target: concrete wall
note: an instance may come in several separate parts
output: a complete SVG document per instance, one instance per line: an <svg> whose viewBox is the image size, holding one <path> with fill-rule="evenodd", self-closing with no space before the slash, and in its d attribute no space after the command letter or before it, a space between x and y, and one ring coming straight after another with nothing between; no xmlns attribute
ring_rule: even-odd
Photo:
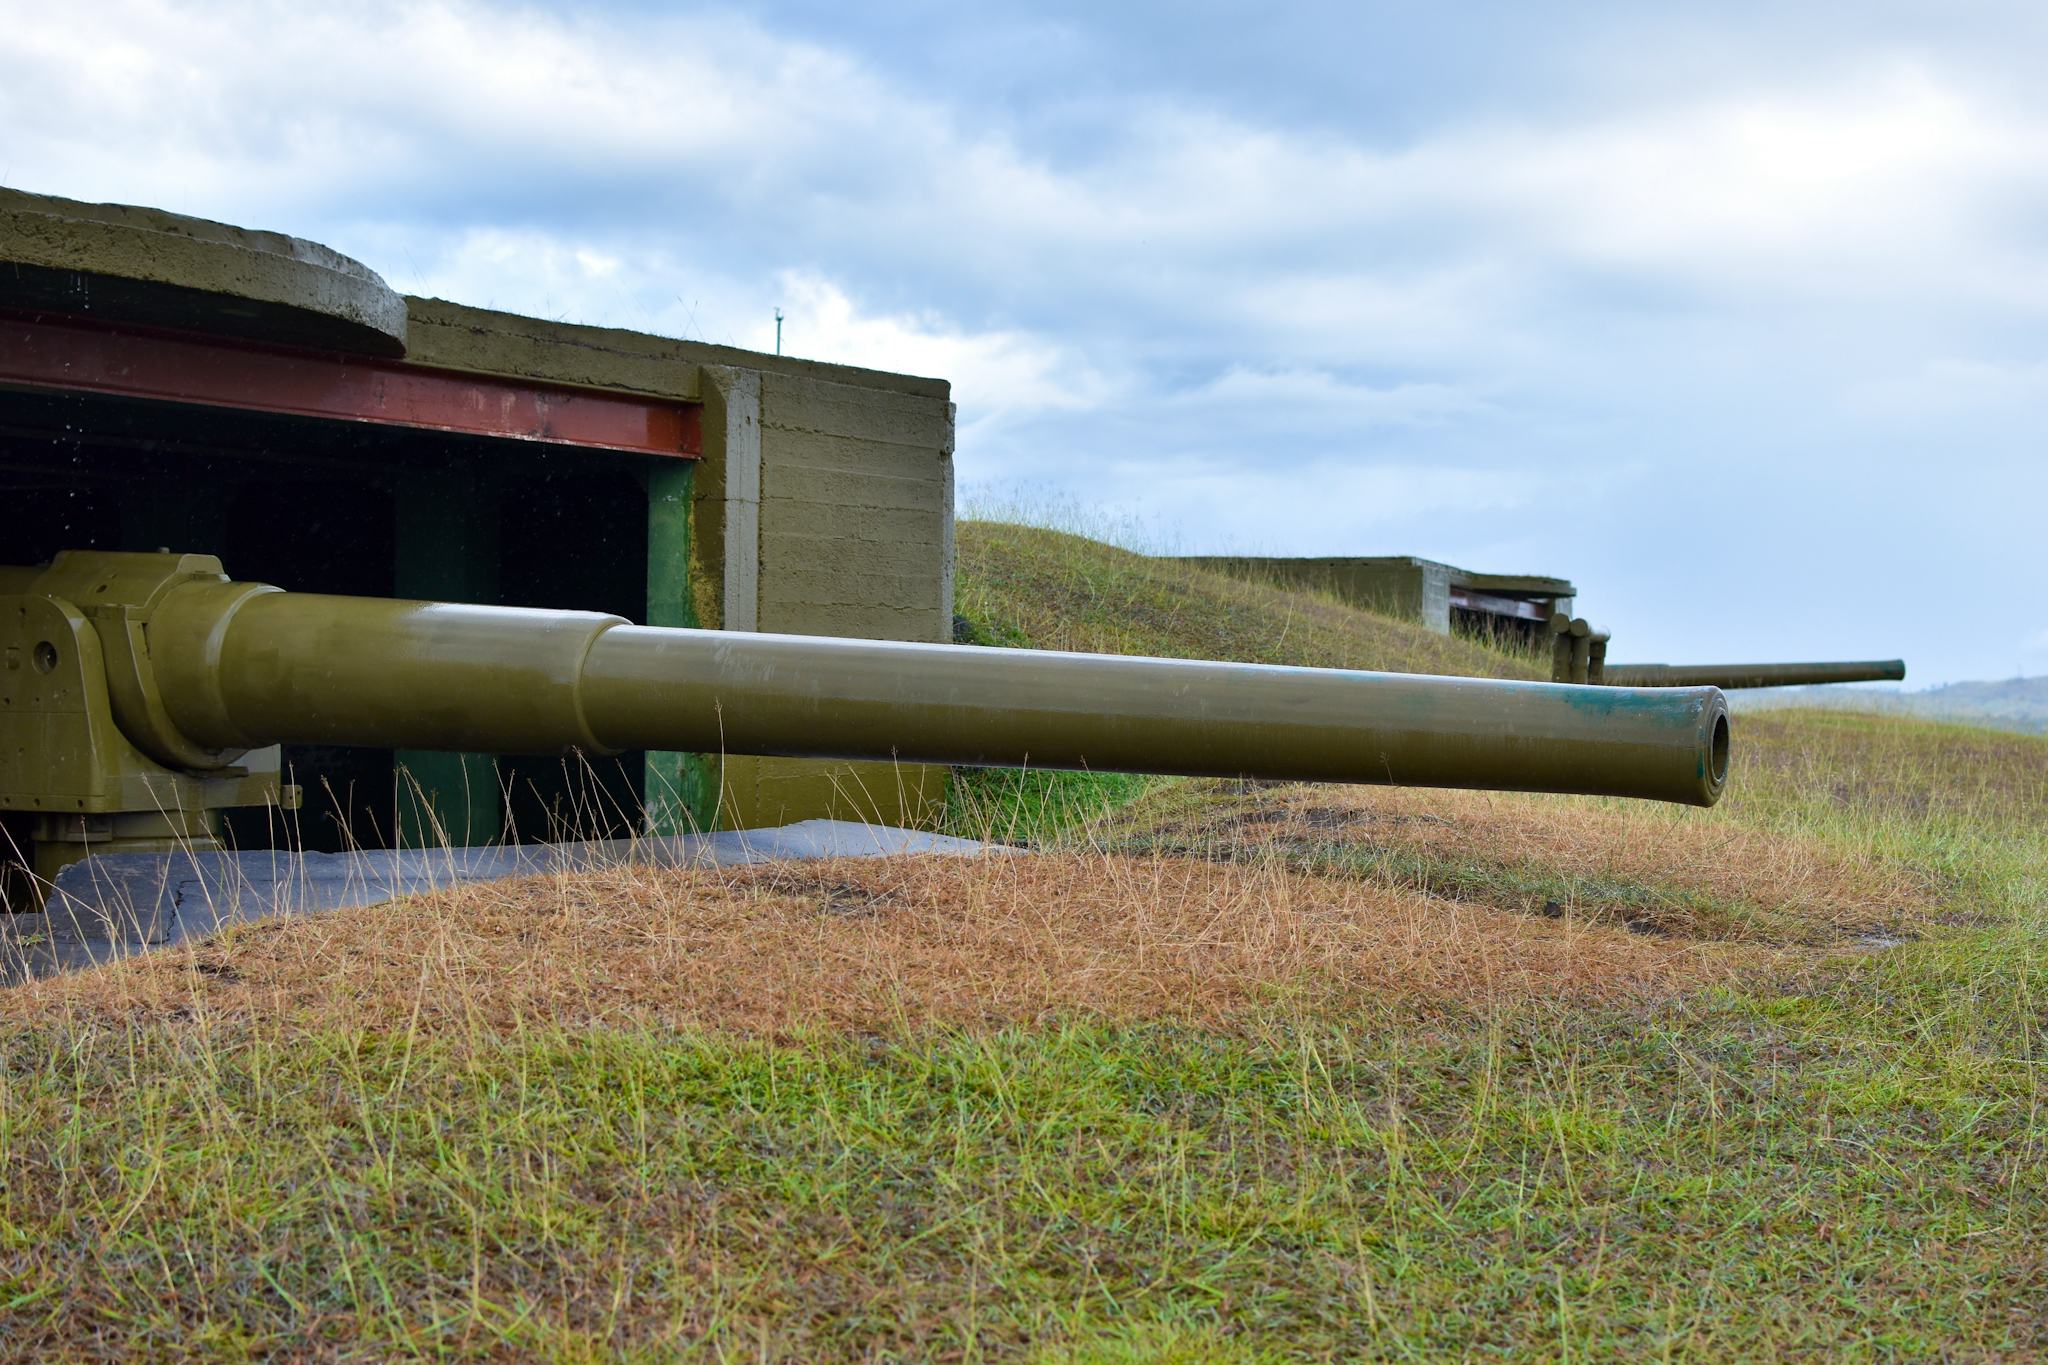
<svg viewBox="0 0 2048 1365"><path fill-rule="evenodd" d="M893 391L806 374L721 366L705 368L706 453L700 526L722 528L719 544L701 538L699 581L720 580L719 607L725 628L939 642L951 638L953 557L953 409L944 393ZM912 765L840 764L733 756L725 762L725 818L736 825L769 825L819 815L893 823L917 823L943 795L944 771Z"/></svg>
<svg viewBox="0 0 2048 1365"><path fill-rule="evenodd" d="M1277 558L1233 556L1182 557L1184 561L1242 577L1327 592L1347 602L1384 614L1419 622L1440 633L1449 633L1452 566L1410 557L1379 557Z"/></svg>

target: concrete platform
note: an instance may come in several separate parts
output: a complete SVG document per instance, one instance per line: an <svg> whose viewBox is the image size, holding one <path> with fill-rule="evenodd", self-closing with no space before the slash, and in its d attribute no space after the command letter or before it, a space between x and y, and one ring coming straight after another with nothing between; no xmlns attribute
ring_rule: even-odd
<svg viewBox="0 0 2048 1365"><path fill-rule="evenodd" d="M852 857L867 858L917 854L972 856L1013 849L938 834L835 820L812 820L777 828L658 838L549 845L296 854L285 851L113 855L88 858L60 872L46 912L0 924L0 981L10 982L86 967L213 934L231 924L366 905L456 885L542 873L591 870L622 865L693 867Z"/></svg>

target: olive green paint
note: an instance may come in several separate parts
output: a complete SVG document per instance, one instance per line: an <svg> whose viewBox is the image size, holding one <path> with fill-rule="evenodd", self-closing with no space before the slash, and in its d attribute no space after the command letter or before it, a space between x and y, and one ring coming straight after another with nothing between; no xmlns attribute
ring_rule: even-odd
<svg viewBox="0 0 2048 1365"><path fill-rule="evenodd" d="M27 814L28 866L46 884L60 867L94 852L170 852L217 847L218 811L234 807L296 805L295 793L281 783L275 747L239 754L232 763L188 744L164 718L149 659L148 623L153 606L169 588L198 576L218 582L218 562L204 556L90 554L72 556L50 569L0 568L0 810ZM1 909L30 908L10 899Z"/></svg>
<svg viewBox="0 0 2048 1365"><path fill-rule="evenodd" d="M107 669L118 732L171 769L217 771L277 742L547 754L665 749L907 765L947 763L1596 794L1713 805L1727 779L1727 702L1715 688L1639 690L879 641L642 627L600 614L297 594L227 581L211 558L69 553L28 583L27 593L49 603L84 599L131 644L124 671Z"/></svg>
<svg viewBox="0 0 2048 1365"><path fill-rule="evenodd" d="M1903 681L1907 672L1903 660L1867 661L1681 665L1651 664L1607 664L1603 680L1614 686L1647 688L1713 686L1725 689L1749 689L1782 686L1813 685L1871 681Z"/></svg>

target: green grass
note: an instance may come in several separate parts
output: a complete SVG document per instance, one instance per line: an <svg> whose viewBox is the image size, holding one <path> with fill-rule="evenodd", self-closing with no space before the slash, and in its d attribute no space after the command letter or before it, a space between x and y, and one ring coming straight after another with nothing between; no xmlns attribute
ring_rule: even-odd
<svg viewBox="0 0 2048 1365"><path fill-rule="evenodd" d="M957 771L949 785L943 827L958 834L1020 846L1064 843L1112 812L1132 804L1160 785L1160 779L1138 774L984 769Z"/></svg>
<svg viewBox="0 0 2048 1365"><path fill-rule="evenodd" d="M1405 672L1532 678L1548 677L1548 662L1477 640L1436 634L1420 625L1365 612L1326 594L1254 582L1128 551L1064 531L995 522L964 521L959 524L956 606L976 642L1039 648Z"/></svg>
<svg viewBox="0 0 2048 1365"><path fill-rule="evenodd" d="M1957 924L1892 951L1814 954L1703 994L1615 1009L1370 1006L1348 1017L1302 1016L1282 1004L1231 1030L1058 1019L1041 1026L763 1039L597 1025L427 1030L194 1014L126 1019L10 1007L0 1039L0 1345L6 1355L819 1359L1029 1358L1050 1361L1515 1358L2025 1358L2048 1353L2048 741L1890 719L1806 714L1741 718L1732 794L1716 812L1672 817L1674 848L1702 821L1733 822L1891 861L1937 881ZM1038 840L1102 839L1136 798L1198 805L1215 797L1098 777L994 775L956 809ZM1121 638L1156 653L1211 644L1163 588ZM1267 603L1220 652L1244 658L1308 648L1303 620ZM1541 868L1506 862L1422 869L1466 876L1482 901L1552 895ZM964 527L962 594L1005 630L1045 629L991 612L990 558ZM1385 622L1358 649L1406 638Z"/></svg>
<svg viewBox="0 0 2048 1365"><path fill-rule="evenodd" d="M572 1358L689 1342L719 1355L1006 1354L1058 1346L1074 1359L1166 1352L1399 1357L1513 1348L1548 1355L1966 1354L2043 1348L2042 941L2027 934L1908 949L1788 990L1722 994L1644 1016L1288 1020L1236 1035L1089 1026L883 1040L820 1037L788 1045L618 1032L445 1040L168 1029L12 1036L6 1043L4 1329L16 1345L103 1338L149 1354L195 1344L209 1354L511 1351Z"/></svg>

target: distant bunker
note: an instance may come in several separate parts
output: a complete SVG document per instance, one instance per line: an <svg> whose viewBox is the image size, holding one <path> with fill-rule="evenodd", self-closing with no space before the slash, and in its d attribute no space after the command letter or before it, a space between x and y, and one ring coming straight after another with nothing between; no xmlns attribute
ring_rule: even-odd
<svg viewBox="0 0 2048 1365"><path fill-rule="evenodd" d="M1478 573L1440 562L1409 556L1292 558L1239 556L1181 556L1181 561L1241 577L1330 593L1348 603L1388 615L1416 621L1441 634L1457 630L1531 648L1548 640L1553 614L1571 615L1578 590L1566 579L1537 575Z"/></svg>
<svg viewBox="0 0 2048 1365"><path fill-rule="evenodd" d="M397 294L370 268L316 243L137 207L94 205L0 189L0 564L36 564L63 550L187 551L218 555L233 576L298 591L605 611L641 624L926 641L950 638L954 422L948 383L601 328L577 326ZM290 845L316 851L752 829L818 818L913 824L943 793L942 769L664 752L583 761L289 745L281 757L304 808L231 812L227 837L240 849ZM8 813L1 849L26 843L27 817Z"/></svg>

